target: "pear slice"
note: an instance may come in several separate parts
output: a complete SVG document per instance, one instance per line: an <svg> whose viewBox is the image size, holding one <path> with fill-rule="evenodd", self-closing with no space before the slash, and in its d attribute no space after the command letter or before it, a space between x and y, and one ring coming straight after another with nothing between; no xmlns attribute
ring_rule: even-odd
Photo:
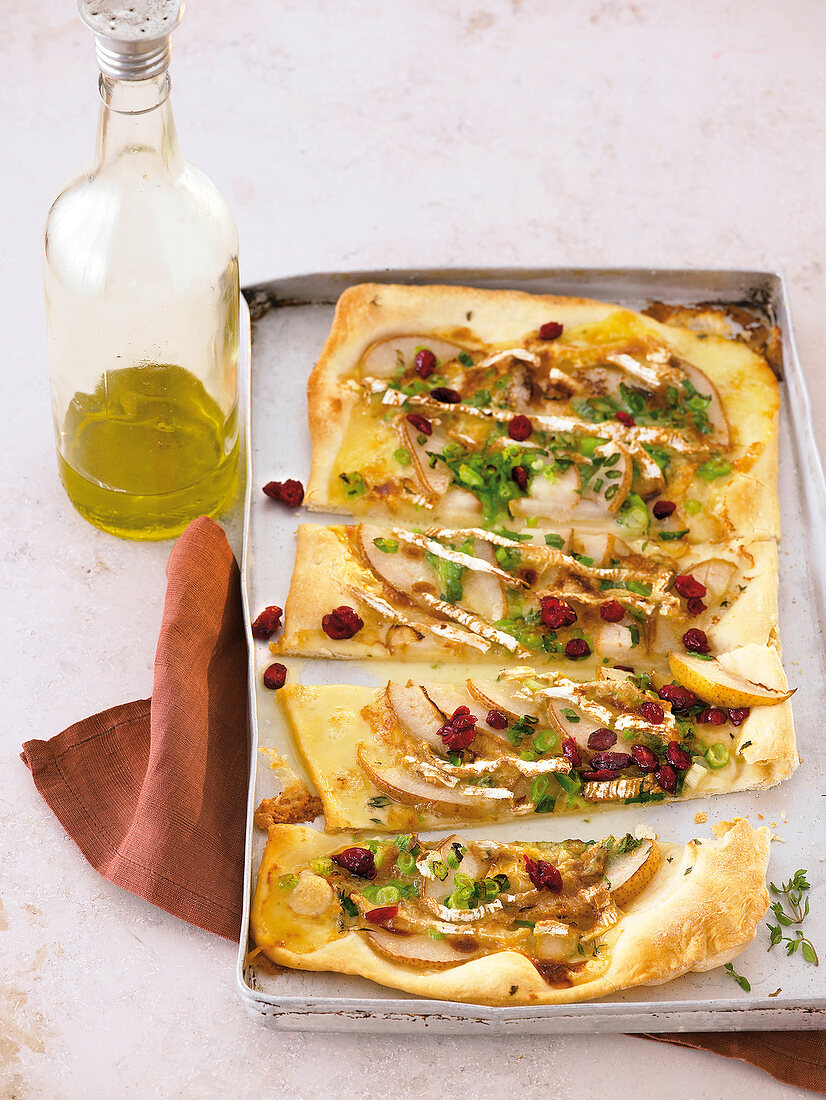
<svg viewBox="0 0 826 1100"><path fill-rule="evenodd" d="M424 681L420 687L426 697L437 710L445 715L443 722L448 720L458 707L465 706L472 710L475 701L461 688L445 681ZM475 713L479 715L478 708Z"/></svg>
<svg viewBox="0 0 826 1100"><path fill-rule="evenodd" d="M425 808L446 815L466 815L469 809L474 816L494 816L501 812L510 812L513 807L513 794L501 788L483 787L459 791L428 782L400 765L392 758L385 758L373 747L361 742L357 750L358 762L371 782L379 789L400 803Z"/></svg>
<svg viewBox="0 0 826 1100"><path fill-rule="evenodd" d="M422 887L422 897L432 899L438 904L451 895L456 887L455 877L457 872L463 873L474 879L481 879L485 876L486 866L467 845L461 836L453 834L442 841L434 854L448 867L448 873L444 879L425 876ZM453 868L447 862L448 856L456 843L466 849L457 867Z"/></svg>
<svg viewBox="0 0 826 1100"><path fill-rule="evenodd" d="M397 424L402 444L410 453L417 478L423 489L436 497L442 497L452 485L452 475L442 461L436 459L431 465L431 455L441 453L445 445L451 440L438 426L434 426L430 437L422 437L418 430L405 418ZM424 438L424 442L420 443L419 438Z"/></svg>
<svg viewBox="0 0 826 1100"><path fill-rule="evenodd" d="M435 940L425 934L401 934L383 930L371 930L366 933L367 940L382 954L397 962L425 969L440 969L467 961L479 954L479 947L468 951L461 951L446 940Z"/></svg>
<svg viewBox="0 0 826 1100"><path fill-rule="evenodd" d="M424 347L430 350L441 362L447 362L455 358L461 349L455 345L437 339L415 336L395 336L375 343L368 350L362 360L361 367L361 375L385 379L393 377L400 366L407 367L413 363L417 350Z"/></svg>
<svg viewBox="0 0 826 1100"><path fill-rule="evenodd" d="M594 650L599 657L605 657L611 660L626 661L635 647L634 639L630 629L621 623L601 623L594 636Z"/></svg>
<svg viewBox="0 0 826 1100"><path fill-rule="evenodd" d="M401 725L416 741L425 743L443 755L445 751L445 747L438 734L438 730L445 724L446 716L429 697L421 686L412 684L404 685L389 682L385 691L385 699Z"/></svg>
<svg viewBox="0 0 826 1100"><path fill-rule="evenodd" d="M705 585L709 594L714 598L720 598L727 592L735 575L738 571L738 566L733 562L720 558L710 558L698 563L687 570L696 580Z"/></svg>
<svg viewBox="0 0 826 1100"><path fill-rule="evenodd" d="M548 714L552 724L564 739L573 738L580 747L587 747L589 735L606 726L606 722L594 719L578 706L576 702L566 698L550 697L548 704ZM563 711L568 711L567 716Z"/></svg>
<svg viewBox="0 0 826 1100"><path fill-rule="evenodd" d="M483 706L490 710L497 710L512 721L524 715L540 719L542 713L536 701L521 697L520 685L514 682L474 681L470 679L466 681L468 692Z"/></svg>
<svg viewBox="0 0 826 1100"><path fill-rule="evenodd" d="M712 399L706 411L712 431L711 435L706 437L709 443L713 443L720 451L728 448L730 440L729 428L719 394L707 375L698 368L684 360L680 360L680 367L698 392Z"/></svg>
<svg viewBox="0 0 826 1100"><path fill-rule="evenodd" d="M552 481L545 477L540 470L532 479L529 496L511 501L509 506L512 516L539 516L562 519L567 519L580 502L580 483L576 468L573 464L564 474Z"/></svg>
<svg viewBox="0 0 826 1100"><path fill-rule="evenodd" d="M373 573L393 589L407 595L412 595L426 587L435 593L438 589L438 578L426 559L422 550L418 547L402 544L399 540L385 539L397 543L397 550L391 553L380 550L376 544L377 539L381 542L389 533L382 528L363 524L358 527L358 544L361 552Z"/></svg>
<svg viewBox="0 0 826 1100"><path fill-rule="evenodd" d="M616 514L630 490L633 476L633 462L627 447L614 440L595 448L594 456L603 459L604 463L590 480L582 492L582 498L599 504L611 514Z"/></svg>
<svg viewBox="0 0 826 1100"><path fill-rule="evenodd" d="M508 607L501 580L491 572L477 569L468 568L463 577L463 605L471 612L491 622L499 621L507 616ZM494 550L490 543L477 539L474 545L474 556L493 567L497 567Z"/></svg>
<svg viewBox="0 0 826 1100"><path fill-rule="evenodd" d="M756 683L723 667L717 658L705 660L686 654L671 652L668 656L669 667L674 678L704 701L716 706L733 708L759 706L774 706L790 698L797 689L783 690Z"/></svg>
<svg viewBox="0 0 826 1100"><path fill-rule="evenodd" d="M629 852L608 859L605 869L605 874L610 883L610 890L615 904L620 907L626 905L647 886L661 865L661 855L659 847L654 840L646 839L643 844Z"/></svg>

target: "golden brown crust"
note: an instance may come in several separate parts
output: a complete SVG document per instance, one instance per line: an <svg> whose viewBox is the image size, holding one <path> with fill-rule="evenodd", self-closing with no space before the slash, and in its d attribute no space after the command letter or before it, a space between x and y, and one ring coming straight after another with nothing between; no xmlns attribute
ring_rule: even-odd
<svg viewBox="0 0 826 1100"><path fill-rule="evenodd" d="M347 289L339 300L330 333L308 383L309 421L313 447L312 469L304 503L311 509L344 512L349 509L330 498L330 481L344 433L358 398L341 383L355 372L359 359L371 344L394 335L423 333L434 337L460 339L468 348L479 342L496 346L524 337L551 316L569 327L602 320L622 307L592 300L463 287L366 284ZM704 510L688 519L691 541L719 541L732 537L779 538L779 510L776 496L778 395L777 382L766 360L745 344L718 335L669 326L637 313L633 315L657 337L706 373L719 392L731 432L732 475L711 482L692 481ZM457 518L446 507L433 513L448 522Z"/></svg>
<svg viewBox="0 0 826 1100"><path fill-rule="evenodd" d="M313 830L289 825L273 829L260 867L251 918L254 940L274 963L305 970L327 970L366 977L381 984L431 998L497 1006L555 1004L589 1001L640 984L660 984L691 971L702 971L730 960L752 940L769 903L765 883L769 844L767 829L752 829L745 820L718 826L718 838L689 843L684 849L664 846L665 859L651 882L626 909L621 920L606 936L600 959L591 959L571 975L572 986L561 988L548 985L527 957L512 951L502 951L445 969L417 969L380 955L357 930L324 941L317 928L309 939L298 917L294 934L274 933L268 926L268 898L278 887L276 878L305 864L314 856L328 854L342 845Z"/></svg>

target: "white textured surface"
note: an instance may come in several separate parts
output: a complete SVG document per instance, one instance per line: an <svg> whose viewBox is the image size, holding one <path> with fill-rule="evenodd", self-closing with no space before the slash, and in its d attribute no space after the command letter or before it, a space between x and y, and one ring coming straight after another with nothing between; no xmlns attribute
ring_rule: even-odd
<svg viewBox="0 0 826 1100"><path fill-rule="evenodd" d="M826 10L817 0L638 0L526 0L339 2L335 0L236 0L231 4L192 4L176 39L174 100L183 150L223 188L240 222L243 282L316 269L453 264L732 266L780 268L789 277L799 343L821 427L826 426L826 389L820 371L825 232L823 189ZM90 712L148 693L169 546L121 543L90 528L73 512L58 484L52 446L38 249L46 208L62 183L91 153L97 104L92 43L68 0L3 0L4 107L1 119L6 360L2 583L6 614L0 810L0 1097L22 1098L365 1096L391 1088L398 1096L483 1097L542 1089L552 1096L718 1097L751 1088L779 1098L804 1095L740 1064L619 1036L524 1041L283 1035L262 1030L242 1012L233 987L234 947L187 927L98 878L43 806L16 754L21 740L49 736Z"/></svg>

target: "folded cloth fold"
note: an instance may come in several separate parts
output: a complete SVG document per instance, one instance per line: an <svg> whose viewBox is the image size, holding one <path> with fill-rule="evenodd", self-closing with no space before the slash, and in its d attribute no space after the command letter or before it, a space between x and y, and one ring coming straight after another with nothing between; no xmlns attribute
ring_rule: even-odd
<svg viewBox="0 0 826 1100"><path fill-rule="evenodd" d="M241 607L239 570L222 528L205 516L188 525L168 559L166 600L155 661L152 699L123 704L74 724L48 741L26 741L21 755L44 799L92 866L107 879L192 924L237 941L240 931L243 885L246 790L248 772L247 657Z"/></svg>
<svg viewBox="0 0 826 1100"><path fill-rule="evenodd" d="M246 795L248 771L247 666L238 567L221 527L205 517L192 522L174 546L167 568L167 594L155 662L152 699L126 703L76 723L48 741L26 741L21 757L30 768L37 788L91 865L108 880L194 925L234 940L241 933ZM785 1032L685 1033L642 1037L711 1051L747 1061L787 1083L826 1094L826 1032Z"/></svg>

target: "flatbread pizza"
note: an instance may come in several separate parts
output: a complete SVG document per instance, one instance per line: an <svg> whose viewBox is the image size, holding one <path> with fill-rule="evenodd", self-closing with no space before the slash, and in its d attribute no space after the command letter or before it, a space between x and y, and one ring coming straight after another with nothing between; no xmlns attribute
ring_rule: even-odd
<svg viewBox="0 0 826 1100"><path fill-rule="evenodd" d="M625 539L666 534L701 542L778 537L779 521L776 496L778 388L767 361L745 343L713 333L664 324L630 310L590 300L444 286L366 285L350 288L339 298L332 330L307 387L314 463L305 502L311 508L459 526L536 522L607 531Z"/></svg>
<svg viewBox="0 0 826 1100"><path fill-rule="evenodd" d="M585 841L519 843L451 837L427 842L413 834L368 841L351 837L330 838L315 829L291 825L273 826L260 867L250 918L255 951L283 967L357 975L429 998L501 1006L557 1004L597 999L628 987L665 982L691 971L702 972L729 962L751 941L769 903L765 882L769 844L767 830L740 820L718 824L715 837L678 846L644 834Z"/></svg>
<svg viewBox="0 0 826 1100"><path fill-rule="evenodd" d="M673 676L601 668L596 679L582 683L559 674L518 667L505 670L498 679L471 678L460 684L434 680L391 682L381 689L343 685L314 687L289 684L278 693L296 745L322 801L326 830L439 828L447 823L499 822L583 812L773 786L790 775L798 764L788 687L775 649L749 645L708 661L688 654L672 654Z"/></svg>
<svg viewBox="0 0 826 1100"><path fill-rule="evenodd" d="M323 527L303 524L298 528L296 561L286 605L284 633L271 647L275 654L340 658L388 658L407 661L543 661L583 679L606 661L666 672L668 652L696 639L711 652L724 652L742 644L775 645L776 639L777 550L773 541L691 544L683 541L626 543L612 535L565 530L558 532L429 528L417 531L361 524ZM330 628L329 613L349 606L361 624L355 633Z"/></svg>

